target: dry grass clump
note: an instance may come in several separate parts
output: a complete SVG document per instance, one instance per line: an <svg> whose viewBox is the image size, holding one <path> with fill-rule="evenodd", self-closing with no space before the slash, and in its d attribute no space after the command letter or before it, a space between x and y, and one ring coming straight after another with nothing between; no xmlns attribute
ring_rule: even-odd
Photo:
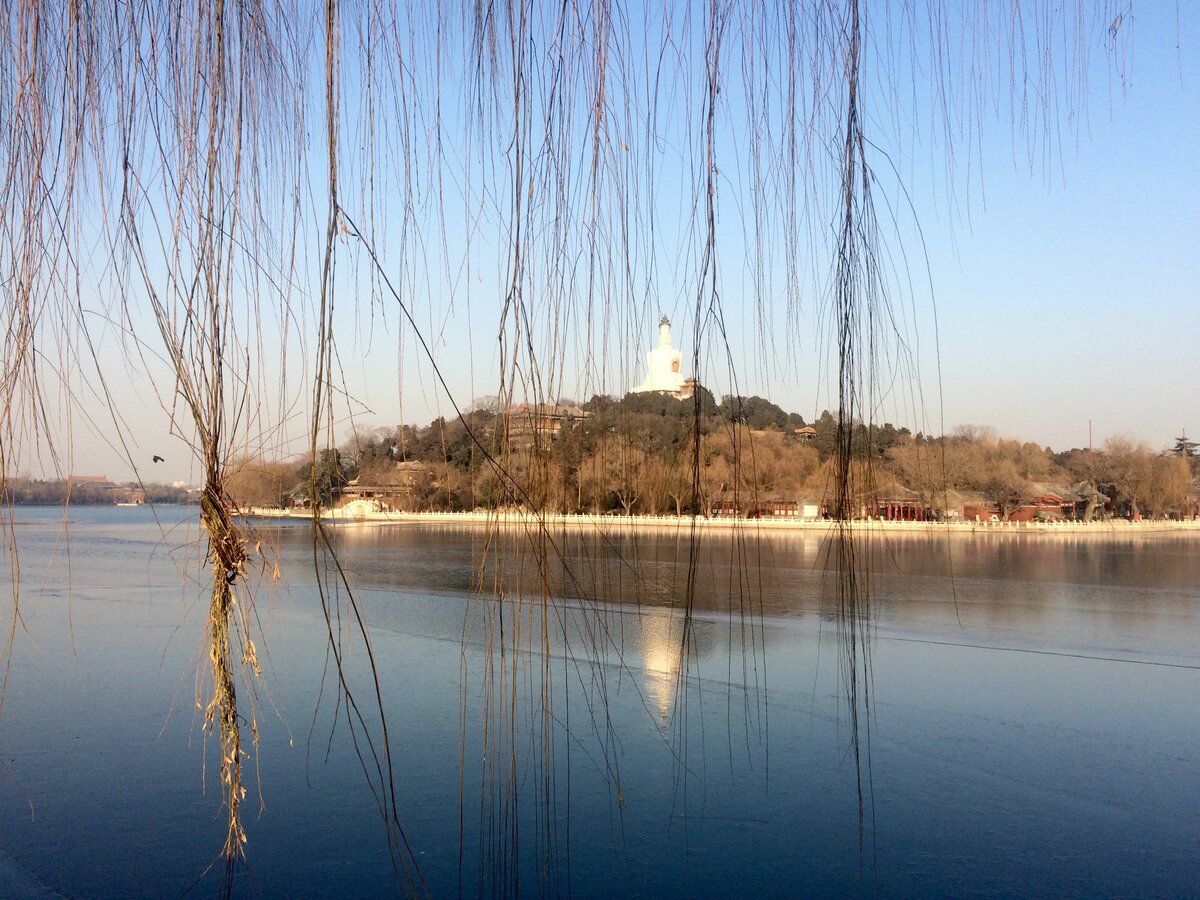
<svg viewBox="0 0 1200 900"><path fill-rule="evenodd" d="M204 707L204 725L207 732L219 731L220 777L228 822L223 852L227 885L237 864L244 860L244 845L247 839L240 815L241 804L247 794L243 776L243 759L246 755L242 737L242 716L238 708L234 646L240 647L240 663L257 676L262 675L255 646L249 635L249 622L245 603L240 603L233 585L246 574L247 540L231 513L231 504L218 483L205 485L201 500L201 522L208 536L207 558L212 574L212 591L208 617L208 646L212 680L211 695ZM258 745L257 722L252 713L249 723L254 747Z"/></svg>

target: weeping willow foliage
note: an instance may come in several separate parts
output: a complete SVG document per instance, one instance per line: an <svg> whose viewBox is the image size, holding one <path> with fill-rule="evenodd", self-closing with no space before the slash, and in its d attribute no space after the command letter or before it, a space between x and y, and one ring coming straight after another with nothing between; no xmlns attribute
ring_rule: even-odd
<svg viewBox="0 0 1200 900"><path fill-rule="evenodd" d="M331 444L352 408L346 362L374 340L395 341L398 396L415 365L456 413L470 398L453 395L442 328L452 315L479 318L470 349L500 360L495 370L472 372L498 395L501 408L608 390L630 381L641 340L664 309L686 325L698 379L738 384L731 336L752 328L765 354L751 365L793 376L774 341L826 355L837 374L837 511L847 516L856 490L854 423L872 420L894 380L912 377L912 349L900 156L923 139L954 180L977 146L985 122L997 118L1020 133L1035 167L1057 153L1059 123L1078 120L1095 54L1108 54L1122 73L1130 10L1123 4L811 1L641 4L610 1L460 3L114 0L7 4L0 39L0 276L4 322L0 375L0 479L35 454L68 471L79 416L107 416L130 458L138 411L109 386L115 368L141 373L204 477L203 519L212 584L205 722L217 734L229 828L223 856L232 867L242 856L246 692L257 671L246 569L249 539L224 486L234 456L282 450L304 421L312 454ZM496 638L487 684L484 834L498 879L515 878L519 686L533 684L541 749L550 758L555 735L548 639L556 615L549 576L560 549L550 530L534 528L515 548L496 541L485 626ZM370 647L369 635L317 515L313 538L339 692L404 883L418 893L424 885L404 833L378 679L357 691L346 668L351 647ZM869 718L869 620L865 574L848 527L840 524L832 545L843 632L843 660L856 763ZM476 437L512 501L526 493L509 441ZM514 590L503 569L523 552L544 572L541 590ZM16 558L5 666L21 619ZM600 611L579 640L601 649L610 641ZM689 660L690 578L680 639L681 672ZM698 497L702 447L697 398L692 491ZM601 704L586 713L609 750L613 739ZM520 666L542 667L530 682Z"/></svg>

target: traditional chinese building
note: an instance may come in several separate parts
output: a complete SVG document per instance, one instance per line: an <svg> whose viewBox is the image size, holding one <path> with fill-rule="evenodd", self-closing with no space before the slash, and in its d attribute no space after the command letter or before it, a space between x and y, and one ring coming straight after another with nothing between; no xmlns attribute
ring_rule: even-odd
<svg viewBox="0 0 1200 900"><path fill-rule="evenodd" d="M509 409L509 439L518 443L528 443L536 439L551 440L559 437L565 424L571 421L579 422L588 416L587 412L577 405L569 404L536 403L531 404L522 403Z"/></svg>

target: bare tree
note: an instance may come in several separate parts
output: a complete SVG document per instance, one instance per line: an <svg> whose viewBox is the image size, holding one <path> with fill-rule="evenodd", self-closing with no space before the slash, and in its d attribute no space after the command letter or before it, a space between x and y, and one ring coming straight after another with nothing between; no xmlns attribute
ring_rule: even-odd
<svg viewBox="0 0 1200 900"><path fill-rule="evenodd" d="M1130 518L1138 519L1142 516L1141 506L1147 501L1154 474L1154 454L1147 444L1129 436L1123 435L1108 439L1104 445L1104 466L1105 480L1111 483L1116 493L1116 499L1127 504Z"/></svg>

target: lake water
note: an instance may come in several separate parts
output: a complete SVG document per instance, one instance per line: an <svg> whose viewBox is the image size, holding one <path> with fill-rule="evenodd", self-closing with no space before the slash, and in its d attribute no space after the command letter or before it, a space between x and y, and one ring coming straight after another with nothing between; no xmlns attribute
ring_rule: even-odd
<svg viewBox="0 0 1200 900"><path fill-rule="evenodd" d="M1195 537L906 537L870 544L872 579L868 677L849 698L837 598L818 534L702 538L696 546L670 536L553 536L537 554L520 537L426 526L346 527L335 535L369 633L391 740L398 814L432 896L526 892L585 896L1036 895L1198 896L1200 889L1200 544ZM216 858L224 832L215 741L204 737L196 701L207 597L199 530L186 509L72 509L16 509L22 604L0 716L0 893L9 896L207 896L221 885ZM277 584L269 556L254 607L265 674L253 700L261 741L246 806L249 869L236 877L237 895L284 897L398 893L382 825L333 678L318 579L324 580L351 690L378 742L371 675L348 601L328 566L315 565L307 526L261 528L281 565ZM855 766L850 703L860 711L861 765Z"/></svg>

